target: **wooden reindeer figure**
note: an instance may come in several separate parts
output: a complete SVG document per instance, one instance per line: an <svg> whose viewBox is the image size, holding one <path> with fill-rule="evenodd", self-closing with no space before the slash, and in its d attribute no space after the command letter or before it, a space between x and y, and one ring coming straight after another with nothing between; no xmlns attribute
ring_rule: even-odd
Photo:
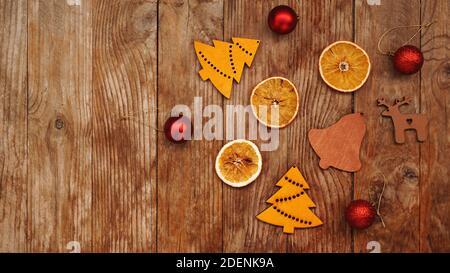
<svg viewBox="0 0 450 273"><path fill-rule="evenodd" d="M400 144L405 142L405 130L416 130L418 142L419 141L421 142L426 140L428 134L427 129L428 120L424 114L403 114L399 111L399 107L403 105L411 103L411 98L404 97L401 99L396 99L394 104L392 106L388 105L384 98L381 98L377 100L379 106L383 106L387 107L387 110L383 111L381 115L391 117L393 122L395 133L395 141Z"/></svg>

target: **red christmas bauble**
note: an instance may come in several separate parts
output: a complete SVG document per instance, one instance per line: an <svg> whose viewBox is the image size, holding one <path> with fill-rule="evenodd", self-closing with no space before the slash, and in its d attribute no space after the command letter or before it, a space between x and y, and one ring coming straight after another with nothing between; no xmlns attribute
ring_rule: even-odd
<svg viewBox="0 0 450 273"><path fill-rule="evenodd" d="M406 45L401 47L394 53L393 58L393 64L395 69L401 73L406 74L413 74L419 71L423 64L424 60L423 55L419 48L411 45Z"/></svg>
<svg viewBox="0 0 450 273"><path fill-rule="evenodd" d="M269 14L268 19L268 23L271 30L279 34L287 34L294 30L296 26L298 21L298 17L294 10L290 7L285 5L281 5L272 9Z"/></svg>
<svg viewBox="0 0 450 273"><path fill-rule="evenodd" d="M189 118L182 116L168 118L164 126L164 131L166 138L170 141L174 143L182 143L192 139L192 124Z"/></svg>
<svg viewBox="0 0 450 273"><path fill-rule="evenodd" d="M376 215L376 211L374 207L368 201L364 200L355 200L350 203L346 209L345 216L346 220L351 227L358 229L363 229L367 228L372 225Z"/></svg>

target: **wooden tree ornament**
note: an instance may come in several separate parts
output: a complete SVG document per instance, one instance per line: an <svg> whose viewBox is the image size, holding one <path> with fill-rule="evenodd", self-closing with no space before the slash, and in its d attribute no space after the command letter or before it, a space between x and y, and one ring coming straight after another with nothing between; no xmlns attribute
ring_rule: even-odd
<svg viewBox="0 0 450 273"><path fill-rule="evenodd" d="M428 126L428 121L427 117L423 114L403 114L399 111L399 107L406 104L410 104L412 98L404 97L401 99L396 99L394 104L391 106L386 102L384 98L377 99L378 106L384 106L388 109L381 113L382 116L391 117L394 126L395 142L401 144L405 142L405 130L415 130L417 134L418 141L422 142L426 140L428 135L427 124Z"/></svg>
<svg viewBox="0 0 450 273"><path fill-rule="evenodd" d="M199 72L200 77L204 80L210 80L220 93L222 93L225 97L230 98L234 78L239 84L245 64L250 67L252 63L260 42L259 40L248 39L244 38L232 38L233 43L229 43L215 40L213 41L214 47L195 41L194 46L197 56L202 68Z"/></svg>
<svg viewBox="0 0 450 273"><path fill-rule="evenodd" d="M321 220L309 209L315 207L314 202L309 198L305 191L309 189L309 186L296 166L292 166L281 178L276 185L282 188L266 201L268 203L273 205L256 216L259 220L273 225L282 226L284 233L293 233L295 228L309 228L319 226L323 224Z"/></svg>
<svg viewBox="0 0 450 273"><path fill-rule="evenodd" d="M344 116L336 124L324 129L313 129L309 131L308 136L309 142L316 153L320 158L319 166L323 169L327 169L331 166L344 171L355 172L361 168L360 153L360 149L366 129L365 121L362 113L355 113Z"/></svg>

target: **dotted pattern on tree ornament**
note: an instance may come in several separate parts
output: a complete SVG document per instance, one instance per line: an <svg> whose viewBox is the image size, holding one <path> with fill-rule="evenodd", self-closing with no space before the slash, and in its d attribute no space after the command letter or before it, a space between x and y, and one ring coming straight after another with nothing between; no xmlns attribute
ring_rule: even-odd
<svg viewBox="0 0 450 273"><path fill-rule="evenodd" d="M238 48L242 50L242 51L250 56L252 56L252 53L247 50L241 45L240 45L238 41L236 44L236 46L240 47ZM256 42L259 43L259 42L260 41Z"/></svg>
<svg viewBox="0 0 450 273"><path fill-rule="evenodd" d="M298 187L299 187L303 188L303 184L296 182L291 179L290 179L286 176L283 178L288 181L290 183Z"/></svg>
<svg viewBox="0 0 450 273"><path fill-rule="evenodd" d="M229 57L230 64L234 74L236 74L237 73L234 64L232 52L233 52L233 45L231 45L230 44L229 49L230 47L229 54L230 52Z"/></svg>
<svg viewBox="0 0 450 273"><path fill-rule="evenodd" d="M272 207L279 213L283 216L287 218L297 222L307 224L305 225L310 225L313 223L312 222L297 218L288 214L289 213L284 212L281 210L275 205ZM284 197L278 198L274 201L277 203L280 203L290 201L295 199L299 197L305 193L306 192L302 191L294 195L288 197ZM289 181L291 183L297 186L303 187L303 185L294 181L285 177L285 179Z"/></svg>
<svg viewBox="0 0 450 273"><path fill-rule="evenodd" d="M260 220L267 223L283 227L283 232L292 234L295 228L310 228L322 225L323 223L314 213L311 209L315 207L314 202L309 198L307 190L309 189L309 185L304 178L298 168L294 165L280 178L276 185L282 188L279 191L270 197L266 202L272 205L271 206L256 216Z"/></svg>
<svg viewBox="0 0 450 273"><path fill-rule="evenodd" d="M296 194L288 197L280 198L279 198L275 200L278 204L278 202L289 201L294 200L294 199L299 197L304 194L303 190L302 192Z"/></svg>
<svg viewBox="0 0 450 273"><path fill-rule="evenodd" d="M218 73L226 78L231 79L231 76L221 71L210 61L209 61L201 51L199 51L199 53L205 62L207 62L207 64L211 66L212 69L213 67L213 71L214 70Z"/></svg>
<svg viewBox="0 0 450 273"><path fill-rule="evenodd" d="M234 74L236 74L237 73L233 58L233 44L229 45L230 50L229 51L229 61ZM238 48L242 50L242 51L250 56L254 55L253 54L247 50L241 45L237 41L236 45ZM259 41L256 42L259 43Z"/></svg>
<svg viewBox="0 0 450 273"><path fill-rule="evenodd" d="M261 41L257 40L244 38L232 38L233 43L224 42L224 41L213 40L214 47L195 41L194 42L194 47L202 68L199 72L200 77L204 80L210 80L217 90L222 93L225 97L230 98L233 86L233 81L235 80L239 83L246 63L249 68Z"/></svg>
<svg viewBox="0 0 450 273"><path fill-rule="evenodd" d="M311 221L307 221L293 216L283 211L276 206L275 205L271 207L274 209L283 216L287 218L292 220L293 221L298 222L302 224L309 225L313 224L312 223Z"/></svg>

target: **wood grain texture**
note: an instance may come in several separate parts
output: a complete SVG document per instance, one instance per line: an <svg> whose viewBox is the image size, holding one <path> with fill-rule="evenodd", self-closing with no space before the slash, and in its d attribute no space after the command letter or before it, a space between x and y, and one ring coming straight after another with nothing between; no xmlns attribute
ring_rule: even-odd
<svg viewBox="0 0 450 273"><path fill-rule="evenodd" d="M63 1L28 1L28 43L29 47L28 70L29 89L28 100L28 182L30 186L29 199L29 209L31 224L31 252L65 252L68 241L79 241L83 250L89 251L91 247L91 166L92 162L91 135L91 57L90 53L91 47L89 28L90 24L89 9L88 5L78 6L69 6Z"/></svg>
<svg viewBox="0 0 450 273"><path fill-rule="evenodd" d="M287 156L289 164L297 164L311 188L309 195L316 205L314 212L325 224L319 228L304 230L289 238L288 245L288 252L348 252L352 251L351 238L351 231L344 219L343 213L346 206L352 198L352 175L335 169L321 170L318 165L319 160L310 145L307 139L308 132L313 128L322 128L330 126L336 122L344 115L352 112L352 95L337 92L328 87L319 76L318 64L320 53L330 44L339 40L352 40L353 35L352 24L353 20L352 1L340 0L334 1L300 1L296 7L301 20L293 34L293 38L289 40L290 56L288 60L290 73L299 90L302 94L299 115L296 121L288 129L288 134L289 152Z"/></svg>
<svg viewBox="0 0 450 273"><path fill-rule="evenodd" d="M27 157L27 28L27 5L26 0L14 1L0 1L0 132L0 252L22 252L29 251L29 243L28 190L26 161Z"/></svg>
<svg viewBox="0 0 450 273"><path fill-rule="evenodd" d="M363 165L360 171L356 173L354 183L355 199L367 199L376 204L384 182L386 186L381 206L381 213L386 224L386 229L378 220L370 229L354 232L355 252L366 252L366 244L372 240L380 242L382 252L413 252L419 250L419 233L420 155L420 145L416 140L415 132L407 131L405 143L401 145L395 144L392 121L379 115L384 110L377 106L376 100L381 96L389 100L405 96L413 98L412 106L404 106L404 112L414 112L414 106L420 105L420 74L405 76L395 71L388 56L377 54L376 50L378 38L388 29L400 25L420 24L420 1L398 0L400 1L382 1L382 5L376 6L370 6L364 1L356 1L355 12L355 40L370 56L372 64L372 71L368 81L355 95L355 111L363 112L367 118L368 133L362 147L361 158ZM413 35L416 30L412 29L408 31L400 31L388 36L382 47L395 50L399 47ZM411 43L420 48L420 39L414 39Z"/></svg>
<svg viewBox="0 0 450 273"><path fill-rule="evenodd" d="M181 145L173 145L161 135L158 139L158 242L157 251L162 252L218 252L222 250L222 183L216 175L214 169L215 158L220 149L222 141L194 141ZM178 104L184 104L193 109L194 97L201 97L203 105L222 105L222 95L207 81L202 81L198 74L201 67L196 57L194 49L194 40L208 44L212 44L212 39L223 40L223 1L182 1L168 0L160 2L159 11L158 97L158 127L162 128L173 107ZM194 121L194 131L202 133L202 112L198 114L200 125Z"/></svg>
<svg viewBox="0 0 450 273"><path fill-rule="evenodd" d="M223 202L223 220L224 224L223 237L223 251L228 252L285 252L287 235L283 234L279 227L267 224L257 220L255 216L267 208L266 200L277 191L276 183L281 175L285 173L288 169L286 157L287 151L287 130L279 130L279 144L277 149L269 152L261 151L263 160L262 172L257 180L245 188L239 189L224 187ZM233 96L229 101L225 101L225 105L249 105L252 90L258 83L272 76L290 77L288 62L280 61L289 59L289 41L271 32L267 25L267 15L271 9L282 2L270 1L237 1L226 1L224 11L225 41L233 37L240 37L260 40L261 42L251 68L244 72L241 82L234 86ZM262 141L257 140L257 145L261 148ZM247 120L254 117L247 116Z"/></svg>
<svg viewBox="0 0 450 273"><path fill-rule="evenodd" d="M436 1L421 1L421 17L423 23L437 21L432 27L421 32L421 48L424 54L425 63L421 71L421 112L426 114L429 120L429 139L420 145L420 248L420 252L450 252L450 217L448 217L450 209L450 178L448 152L450 148L450 121L449 100L450 80L449 76L450 68L450 41L449 24L450 2L443 0Z"/></svg>
<svg viewBox="0 0 450 273"><path fill-rule="evenodd" d="M118 1L100 0L94 2L92 7L93 35L93 92L92 96L93 106L92 112L93 118L93 167L92 210L94 215L92 228L95 232L92 239L93 251L100 252L147 252L156 250L156 212L155 208L156 174L156 134L153 129L156 125L156 59L157 1Z"/></svg>

